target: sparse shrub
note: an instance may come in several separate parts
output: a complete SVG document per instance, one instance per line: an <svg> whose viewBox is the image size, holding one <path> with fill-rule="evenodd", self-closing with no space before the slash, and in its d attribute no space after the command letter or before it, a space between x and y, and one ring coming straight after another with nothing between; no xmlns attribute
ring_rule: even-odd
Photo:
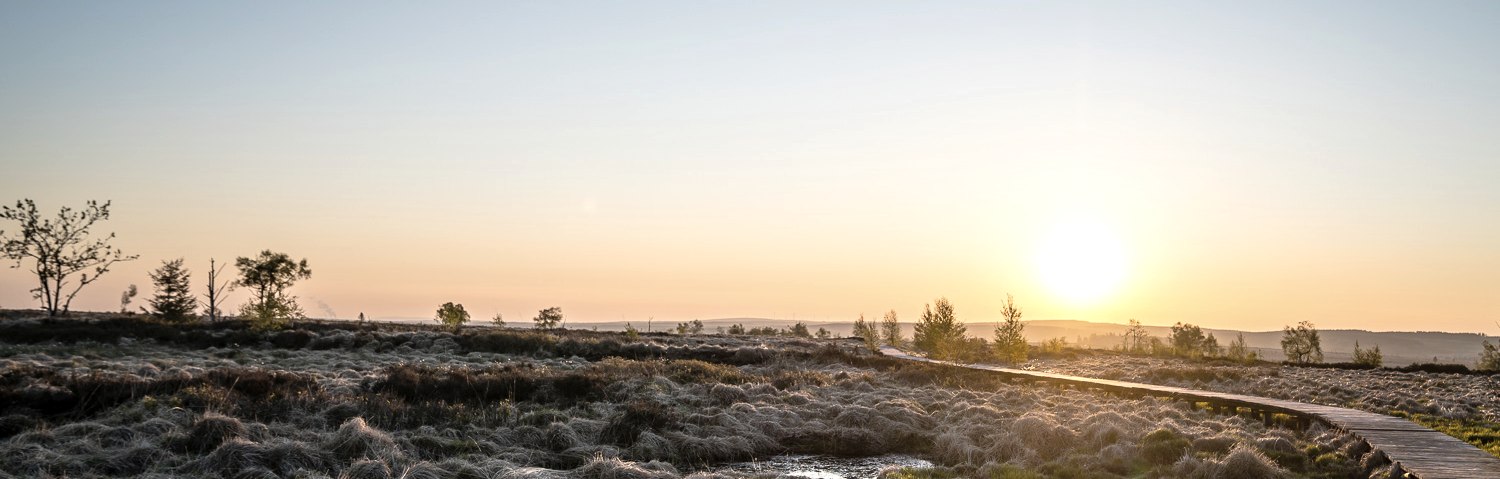
<svg viewBox="0 0 1500 479"><path fill-rule="evenodd" d="M447 302L440 306L436 311L434 321L450 328L456 332L470 319L470 314L465 309L462 304L458 304L451 302ZM501 321L502 326L504 321Z"/></svg>
<svg viewBox="0 0 1500 479"><path fill-rule="evenodd" d="M502 328L506 328L506 323L503 317L502 313L497 312L491 319L491 321L495 327Z"/></svg>
<svg viewBox="0 0 1500 479"><path fill-rule="evenodd" d="M1202 356L1217 356L1219 347L1217 341L1212 334L1205 335L1199 326L1179 322L1172 326L1170 340L1174 353L1181 356L1194 358Z"/></svg>
<svg viewBox="0 0 1500 479"><path fill-rule="evenodd" d="M1227 357L1235 361L1247 363L1258 360L1258 353L1249 349L1242 333L1238 333L1236 338L1230 345L1227 352Z"/></svg>
<svg viewBox="0 0 1500 479"><path fill-rule="evenodd" d="M812 336L806 324L800 321L793 324L788 330L788 334L791 336L801 338L811 338Z"/></svg>
<svg viewBox="0 0 1500 479"><path fill-rule="evenodd" d="M872 351L878 349L880 342L880 334L875 324L866 321L862 313L854 324L852 335L864 341L866 347Z"/></svg>
<svg viewBox="0 0 1500 479"><path fill-rule="evenodd" d="M682 322L677 325L676 330L679 335L696 335L701 334L704 326L701 320L696 319L690 322Z"/></svg>
<svg viewBox="0 0 1500 479"><path fill-rule="evenodd" d="M1354 345L1353 356L1353 361L1355 364L1372 367L1380 367L1383 361L1383 357L1378 345L1368 349L1362 349L1357 340Z"/></svg>

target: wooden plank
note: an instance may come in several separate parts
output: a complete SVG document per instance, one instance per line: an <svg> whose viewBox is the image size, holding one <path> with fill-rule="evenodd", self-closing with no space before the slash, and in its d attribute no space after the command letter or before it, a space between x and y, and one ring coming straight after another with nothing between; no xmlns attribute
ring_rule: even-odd
<svg viewBox="0 0 1500 479"><path fill-rule="evenodd" d="M1206 402L1290 415L1302 419L1317 420L1354 435L1370 444L1372 448L1384 452L1389 459L1419 479L1433 479L1500 478L1500 459L1456 438L1400 418L1352 409L1252 396L1076 376L987 365L970 365L933 360L908 354L888 346L879 350L884 355L900 359L996 372L1010 377L1096 387L1136 394L1166 397L1195 402Z"/></svg>

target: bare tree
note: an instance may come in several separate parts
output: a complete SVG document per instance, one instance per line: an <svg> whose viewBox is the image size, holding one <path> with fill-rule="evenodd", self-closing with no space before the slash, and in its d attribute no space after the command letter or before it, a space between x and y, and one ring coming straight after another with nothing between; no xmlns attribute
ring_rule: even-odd
<svg viewBox="0 0 1500 479"><path fill-rule="evenodd" d="M108 219L110 202L87 201L85 209L76 211L68 207L61 208L55 219L41 219L34 201L26 199L0 209L0 219L11 220L21 223L21 229L13 236L7 236L0 230L0 254L17 263L11 268L20 268L28 259L34 265L31 271L37 278L39 286L31 290L33 297L41 301L49 317L65 315L69 312L71 301L84 286L95 281L110 269L115 263L137 259L138 255L126 255L109 243L116 236L112 233L102 238L90 240L90 229L95 223ZM70 283L69 278L78 273L77 283Z"/></svg>
<svg viewBox="0 0 1500 479"><path fill-rule="evenodd" d="M200 301L206 309L205 313L211 322L218 320L222 314L222 310L219 306L224 301L224 295L233 289L234 285L232 281L227 279L219 283L218 276L227 265L216 265L216 261L211 258L211 266L207 275L208 281L208 291L206 297L206 301Z"/></svg>
<svg viewBox="0 0 1500 479"><path fill-rule="evenodd" d="M1123 348L1130 352L1142 352L1146 351L1150 341L1149 335L1143 326L1142 326L1136 319L1129 319L1129 326L1125 332Z"/></svg>

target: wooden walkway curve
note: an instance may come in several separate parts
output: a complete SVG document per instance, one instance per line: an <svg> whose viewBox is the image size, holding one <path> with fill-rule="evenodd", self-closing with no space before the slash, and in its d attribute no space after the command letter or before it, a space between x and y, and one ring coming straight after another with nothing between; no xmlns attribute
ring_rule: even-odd
<svg viewBox="0 0 1500 479"><path fill-rule="evenodd" d="M1316 421L1349 433L1365 441L1373 448L1383 452L1398 468L1420 479L1500 479L1500 459L1456 438L1401 418L1352 409L1243 395L1224 393L1006 368L995 366L960 364L914 356L889 346L881 348L881 354L901 359L989 371L1020 379L1053 383L1140 396L1164 397L1186 401L1207 403L1222 412L1247 410L1270 425L1274 414L1287 415L1304 427Z"/></svg>

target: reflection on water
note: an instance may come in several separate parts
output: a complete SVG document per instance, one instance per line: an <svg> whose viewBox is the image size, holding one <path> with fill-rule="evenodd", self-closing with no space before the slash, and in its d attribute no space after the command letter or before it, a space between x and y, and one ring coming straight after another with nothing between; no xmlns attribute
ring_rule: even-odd
<svg viewBox="0 0 1500 479"><path fill-rule="evenodd" d="M904 467L932 467L929 461L902 455L890 455L874 457L850 458L827 456L787 455L773 457L764 461L745 462L729 464L718 468L718 472L727 472L804 479L874 479L881 470L889 466Z"/></svg>

